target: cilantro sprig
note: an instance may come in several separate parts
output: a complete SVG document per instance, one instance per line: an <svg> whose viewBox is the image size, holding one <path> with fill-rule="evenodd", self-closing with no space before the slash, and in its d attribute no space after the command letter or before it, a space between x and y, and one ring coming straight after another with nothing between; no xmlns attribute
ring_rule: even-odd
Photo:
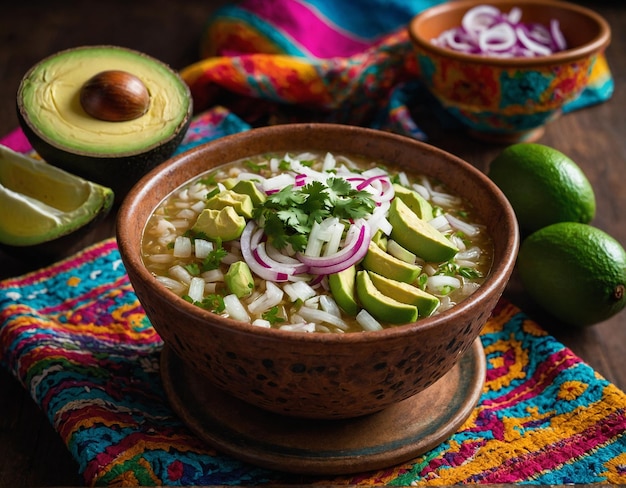
<svg viewBox="0 0 626 488"><path fill-rule="evenodd" d="M329 177L326 182L314 181L300 187L289 185L268 197L264 203L255 209L254 217L265 228L265 233L274 246L281 250L289 244L297 251L303 251L306 247L309 235L315 222L319 223L329 217L334 217L344 220L350 220L365 217L373 212L376 204L370 193L364 190L355 190L346 179L338 177Z"/></svg>

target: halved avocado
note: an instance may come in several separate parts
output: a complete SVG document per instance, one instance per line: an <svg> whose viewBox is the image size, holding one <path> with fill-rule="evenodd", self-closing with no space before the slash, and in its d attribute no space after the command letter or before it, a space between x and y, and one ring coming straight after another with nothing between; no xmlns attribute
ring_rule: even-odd
<svg viewBox="0 0 626 488"><path fill-rule="evenodd" d="M58 257L74 250L73 242L78 242L93 224L107 215L112 207L114 199L114 193L110 188L88 181L35 158L18 153L5 146L0 146L0 228L0 246L9 253L44 260L49 257Z"/></svg>
<svg viewBox="0 0 626 488"><path fill-rule="evenodd" d="M189 89L176 72L163 63L143 53L121 47L101 45L80 47L59 52L39 62L26 73L19 87L17 97L18 119L23 130L33 147L45 161L69 172L113 189L118 199L122 198L138 179L151 169L171 156L180 143L190 123L192 111L192 101ZM140 80L148 91L150 97L144 114L128 120L104 120L86 112L81 101L81 88L103 72L124 72Z"/></svg>

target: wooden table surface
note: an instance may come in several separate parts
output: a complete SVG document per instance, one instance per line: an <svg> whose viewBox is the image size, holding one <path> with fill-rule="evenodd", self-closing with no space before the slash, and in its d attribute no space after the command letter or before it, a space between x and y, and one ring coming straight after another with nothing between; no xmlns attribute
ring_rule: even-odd
<svg viewBox="0 0 626 488"><path fill-rule="evenodd" d="M37 61L62 49L89 44L114 44L143 51L179 69L197 60L198 41L207 17L220 1L192 0L177 2L166 0L110 0L106 2L84 2L77 0L47 2L36 1L14 2L0 11L0 134L6 134L17 126L15 111L15 94L21 77ZM597 215L593 223L626 245L626 54L626 9L620 1L611 2L595 0L583 2L605 16L612 28L613 38L607 54L615 79L615 94L609 102L566 115L549 125L541 143L553 146L571 157L582 167L595 189L597 197ZM0 367L0 487L81 485L76 464L49 423L22 386L4 369ZM626 389L626 310L605 322L583 330L572 330L558 325L531 304L514 276L505 294L598 372L622 389ZM429 142L462 157L483 170L502 148L472 140L461 134L444 132L423 113L416 109L416 119L431 137ZM0 278L19 275L29 269L28 263L21 262L0 253ZM110 219L101 226L99 237L114 235L113 221Z"/></svg>

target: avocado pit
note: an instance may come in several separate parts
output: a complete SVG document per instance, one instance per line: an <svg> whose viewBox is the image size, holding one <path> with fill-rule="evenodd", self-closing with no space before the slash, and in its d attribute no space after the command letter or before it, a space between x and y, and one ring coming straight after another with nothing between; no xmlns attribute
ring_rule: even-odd
<svg viewBox="0 0 626 488"><path fill-rule="evenodd" d="M120 70L106 70L96 74L86 81L80 89L80 104L87 114L99 120L117 122L133 120L145 114L150 106L150 94L144 83L136 76L126 71Z"/></svg>

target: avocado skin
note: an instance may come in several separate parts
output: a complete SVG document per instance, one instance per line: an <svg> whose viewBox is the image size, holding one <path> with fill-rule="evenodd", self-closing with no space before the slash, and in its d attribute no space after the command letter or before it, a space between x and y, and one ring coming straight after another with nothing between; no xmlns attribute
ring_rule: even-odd
<svg viewBox="0 0 626 488"><path fill-rule="evenodd" d="M115 194L115 204L119 205L125 196L140 178L170 157L181 143L191 122L192 107L190 102L188 112L180 125L170 138L161 141L157 144L138 153L119 154L107 157L86 152L68 151L57 145L53 141L43 137L30 126L23 114L23 110L18 101L17 108L18 121L25 135L39 156L48 163L81 177L112 189Z"/></svg>

